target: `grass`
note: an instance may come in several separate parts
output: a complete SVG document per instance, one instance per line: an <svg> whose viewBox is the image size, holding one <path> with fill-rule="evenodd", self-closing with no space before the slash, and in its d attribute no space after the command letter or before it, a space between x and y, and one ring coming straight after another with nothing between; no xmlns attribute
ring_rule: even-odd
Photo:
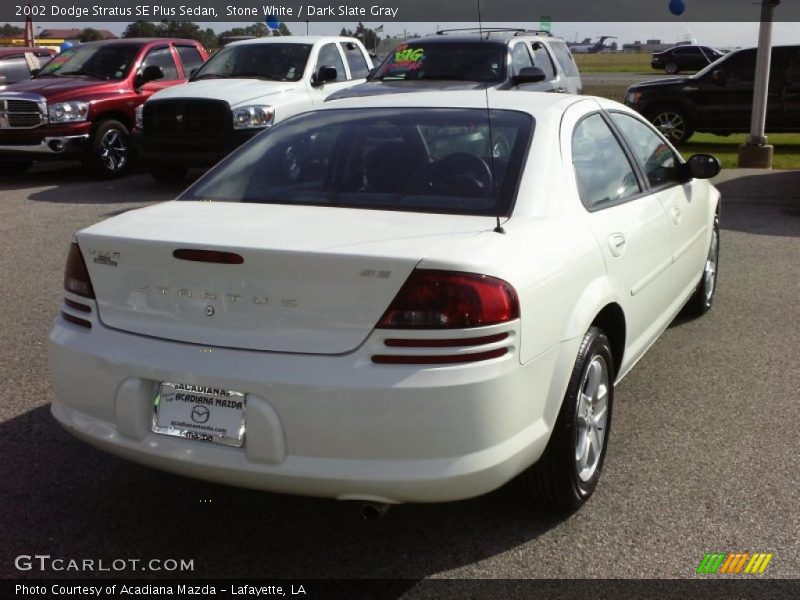
<svg viewBox="0 0 800 600"><path fill-rule="evenodd" d="M600 54L575 54L573 56L579 68L582 73L638 73L651 74L660 72L650 68L651 56L649 53L602 53Z"/></svg>
<svg viewBox="0 0 800 600"><path fill-rule="evenodd" d="M747 136L743 134L735 134L726 137L703 133L698 133L678 148L685 158L697 153L706 153L714 155L721 161L723 168L736 168L738 163L738 153L739 145L745 142ZM774 147L773 169L800 169L800 134L774 134L768 136L769 141Z"/></svg>

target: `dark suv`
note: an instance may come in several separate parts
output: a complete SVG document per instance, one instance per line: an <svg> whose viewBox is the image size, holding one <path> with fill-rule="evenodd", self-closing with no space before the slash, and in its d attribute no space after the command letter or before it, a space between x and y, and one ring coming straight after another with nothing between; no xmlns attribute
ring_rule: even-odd
<svg viewBox="0 0 800 600"><path fill-rule="evenodd" d="M673 144L687 141L697 131L719 134L744 133L750 131L756 60L756 49L744 49L727 55L691 77L663 79L641 83L630 87L626 93L625 104L644 114ZM800 132L800 46L779 46L773 48L766 127L767 133Z"/></svg>
<svg viewBox="0 0 800 600"><path fill-rule="evenodd" d="M673 47L659 53L653 53L651 61L651 67L655 69L662 70L669 74L676 74L681 71L697 71L716 61L725 55L723 52L707 46L691 45L683 45Z"/></svg>
<svg viewBox="0 0 800 600"><path fill-rule="evenodd" d="M583 90L579 71L564 41L543 32L511 29L482 30L444 30L435 35L409 40L396 47L371 74L365 83L331 95L327 101L343 98L425 90L464 89L512 89L579 94Z"/></svg>

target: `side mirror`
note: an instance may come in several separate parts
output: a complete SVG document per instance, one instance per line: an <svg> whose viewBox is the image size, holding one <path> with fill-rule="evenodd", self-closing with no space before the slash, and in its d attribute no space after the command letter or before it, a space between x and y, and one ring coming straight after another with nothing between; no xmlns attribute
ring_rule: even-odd
<svg viewBox="0 0 800 600"><path fill-rule="evenodd" d="M154 80L163 79L164 73L160 66L150 65L145 68L136 78L136 87L140 87Z"/></svg>
<svg viewBox="0 0 800 600"><path fill-rule="evenodd" d="M537 67L525 67L520 70L518 74L513 77L513 84L518 85L532 83L537 83L546 80L546 75L543 70Z"/></svg>
<svg viewBox="0 0 800 600"><path fill-rule="evenodd" d="M328 82L336 81L338 78L338 72L336 68L331 66L321 66L312 81L312 85L318 86L323 85Z"/></svg>
<svg viewBox="0 0 800 600"><path fill-rule="evenodd" d="M720 69L712 72L711 77L711 81L716 84L721 86L726 84L727 77L726 70Z"/></svg>
<svg viewBox="0 0 800 600"><path fill-rule="evenodd" d="M695 154L687 161L688 171L692 178L699 179L711 179L720 173L721 169L721 165L718 159L714 156L707 154Z"/></svg>

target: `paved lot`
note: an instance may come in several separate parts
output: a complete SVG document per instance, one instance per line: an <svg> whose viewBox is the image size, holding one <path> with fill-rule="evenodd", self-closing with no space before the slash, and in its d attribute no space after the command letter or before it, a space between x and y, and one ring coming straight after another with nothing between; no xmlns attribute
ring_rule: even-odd
<svg viewBox="0 0 800 600"><path fill-rule="evenodd" d="M0 577L18 576L11 561L19 554L41 553L70 558L194 558L195 576L264 577L493 577L690 577L706 551L760 551L776 553L766 576L800 578L800 453L798 449L798 376L800 361L800 173L725 173L721 179L726 199L723 216L721 279L717 303L707 318L673 325L619 388L606 471L597 493L581 512L563 521L529 513L509 488L475 500L443 505L397 507L376 525L363 522L353 506L335 502L256 493L179 478L123 462L76 441L54 423L47 408L52 396L46 378L45 341L61 295L63 262L72 231L101 219L173 195L177 190L158 188L143 174L115 182L94 182L69 169L55 168L0 182L0 377L3 393L0 408Z"/></svg>

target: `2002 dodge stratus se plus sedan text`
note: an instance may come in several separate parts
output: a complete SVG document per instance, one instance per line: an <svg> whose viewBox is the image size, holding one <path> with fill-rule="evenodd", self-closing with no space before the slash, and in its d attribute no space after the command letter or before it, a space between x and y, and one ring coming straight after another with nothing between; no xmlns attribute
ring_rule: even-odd
<svg viewBox="0 0 800 600"><path fill-rule="evenodd" d="M174 201L126 213L78 232L67 261L64 300L50 336L49 358L56 399L51 409L56 419L78 437L121 457L175 473L264 490L378 502L448 501L484 494L519 476L534 500L559 508L576 509L593 493L601 473L612 414L614 387L684 307L698 316L710 308L715 286L720 195L706 180L720 170L713 156L695 156L686 163L649 123L622 105L601 99L522 92L416 93L346 100L285 121L237 150Z"/></svg>

